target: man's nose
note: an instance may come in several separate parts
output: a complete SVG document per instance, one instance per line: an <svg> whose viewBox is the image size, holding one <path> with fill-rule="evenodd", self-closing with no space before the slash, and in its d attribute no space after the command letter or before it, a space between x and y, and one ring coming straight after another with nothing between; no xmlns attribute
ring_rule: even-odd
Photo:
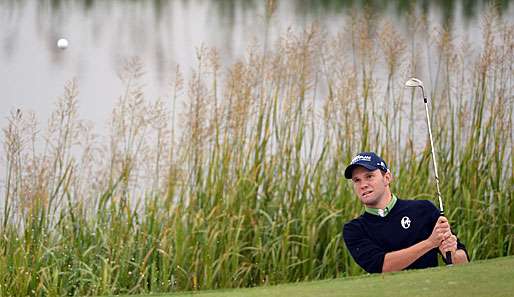
<svg viewBox="0 0 514 297"><path fill-rule="evenodd" d="M368 187L368 183L364 181L362 181L359 186L361 190L362 189L366 189Z"/></svg>

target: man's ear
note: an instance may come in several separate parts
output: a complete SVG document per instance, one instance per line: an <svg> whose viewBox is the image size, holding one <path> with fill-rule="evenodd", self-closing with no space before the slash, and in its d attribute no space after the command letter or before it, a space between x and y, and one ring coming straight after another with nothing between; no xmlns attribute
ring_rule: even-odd
<svg viewBox="0 0 514 297"><path fill-rule="evenodd" d="M384 176L387 186L388 185L392 182L393 178L392 174L389 171L385 173Z"/></svg>

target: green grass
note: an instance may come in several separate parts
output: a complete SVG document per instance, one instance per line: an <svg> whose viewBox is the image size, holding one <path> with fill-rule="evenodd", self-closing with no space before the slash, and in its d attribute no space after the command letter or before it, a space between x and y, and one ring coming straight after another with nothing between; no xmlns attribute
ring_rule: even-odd
<svg viewBox="0 0 514 297"><path fill-rule="evenodd" d="M479 261L465 265L455 266L445 266L422 270L417 270L394 273L378 274L321 281L316 281L256 288L179 293L174 294L144 295L138 295L139 297L148 296L169 296L176 297L183 296L216 297L288 296L301 297L322 296L326 297L335 296L393 296L397 297L428 296L438 297L443 296L461 297L476 296L511 296L514 291L514 256Z"/></svg>

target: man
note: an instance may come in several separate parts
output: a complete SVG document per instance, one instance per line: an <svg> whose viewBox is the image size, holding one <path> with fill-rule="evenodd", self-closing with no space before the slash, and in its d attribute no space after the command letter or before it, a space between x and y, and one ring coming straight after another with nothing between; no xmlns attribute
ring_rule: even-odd
<svg viewBox="0 0 514 297"><path fill-rule="evenodd" d="M352 180L355 192L365 207L365 212L357 218L352 220L344 225L343 234L345 243L355 261L365 270L370 273L375 273L432 267L438 266L438 253L442 255L444 262L446 251L451 251L453 264L467 263L469 259L465 247L451 231L448 221L430 201L424 200L401 200L391 193L390 186L392 175L383 159L372 152L362 152L355 157L345 171L345 177Z"/></svg>

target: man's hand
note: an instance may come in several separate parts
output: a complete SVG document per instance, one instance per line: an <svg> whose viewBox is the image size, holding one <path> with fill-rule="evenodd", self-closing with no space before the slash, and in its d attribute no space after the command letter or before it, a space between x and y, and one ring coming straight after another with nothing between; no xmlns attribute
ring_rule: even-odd
<svg viewBox="0 0 514 297"><path fill-rule="evenodd" d="M457 248L457 237L450 232L449 232L445 234L445 238L439 247L440 250L443 255L445 255L447 251L451 251L453 255L456 252Z"/></svg>
<svg viewBox="0 0 514 297"><path fill-rule="evenodd" d="M437 221L430 236L428 237L427 241L431 244L433 248L440 247L445 240L451 238L452 235L450 230L450 226L447 219L443 216L440 216ZM448 242L447 246L449 246L451 242ZM455 248L456 246L456 237L455 239Z"/></svg>

